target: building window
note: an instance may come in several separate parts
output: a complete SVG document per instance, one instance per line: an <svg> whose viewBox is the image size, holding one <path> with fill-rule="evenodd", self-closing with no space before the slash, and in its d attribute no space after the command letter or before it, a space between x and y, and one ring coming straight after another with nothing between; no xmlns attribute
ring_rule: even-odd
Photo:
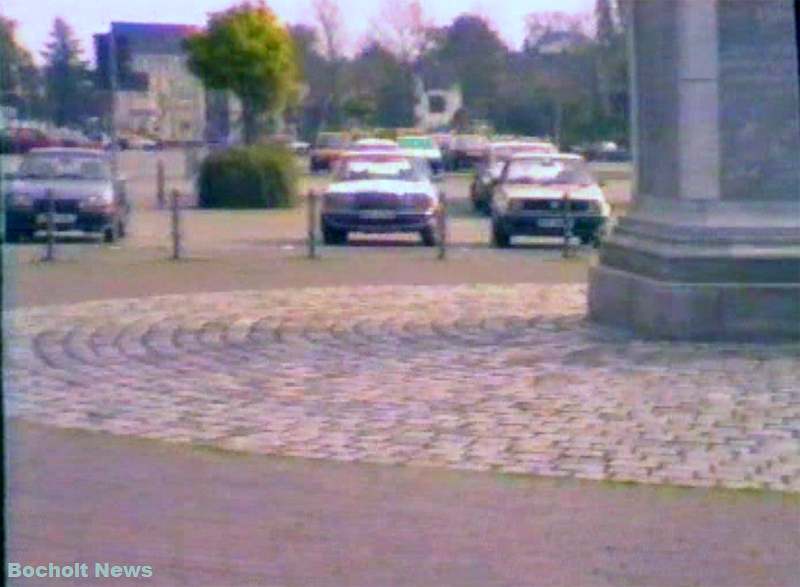
<svg viewBox="0 0 800 587"><path fill-rule="evenodd" d="M440 95L431 95L429 98L429 109L432 114L441 114L445 112L447 107L446 101L444 97Z"/></svg>

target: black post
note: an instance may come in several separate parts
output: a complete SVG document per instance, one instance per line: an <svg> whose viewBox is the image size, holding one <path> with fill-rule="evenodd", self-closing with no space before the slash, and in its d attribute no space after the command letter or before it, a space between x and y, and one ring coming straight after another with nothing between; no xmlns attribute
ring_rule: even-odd
<svg viewBox="0 0 800 587"><path fill-rule="evenodd" d="M179 202L180 194L177 189L173 189L171 193L171 206L172 228L172 239L173 249L172 260L179 260L181 256L181 241L180 218L180 211Z"/></svg>
<svg viewBox="0 0 800 587"><path fill-rule="evenodd" d="M564 228L564 239L562 252L562 256L565 258L571 257L573 252L572 247L573 231L571 209L571 197L569 192L564 192L562 199L563 220Z"/></svg>
<svg viewBox="0 0 800 587"><path fill-rule="evenodd" d="M437 216L437 227L439 247L438 256L439 260L446 260L447 244L447 198L445 193L440 193L440 204Z"/></svg>
<svg viewBox="0 0 800 587"><path fill-rule="evenodd" d="M159 209L163 209L165 205L165 198L166 194L165 189L165 170L163 161L160 157L157 163L157 176L156 174L157 184L156 188L157 190L157 204Z"/></svg>
<svg viewBox="0 0 800 587"><path fill-rule="evenodd" d="M55 199L52 189L47 189L46 194L47 202L48 206L47 211L47 226L46 247L44 261L49 262L54 261L55 257L54 252L55 228Z"/></svg>
<svg viewBox="0 0 800 587"><path fill-rule="evenodd" d="M318 195L313 189L307 194L307 209L308 213L307 218L307 232L308 254L309 258L313 259L317 257L316 246L316 235L317 215Z"/></svg>

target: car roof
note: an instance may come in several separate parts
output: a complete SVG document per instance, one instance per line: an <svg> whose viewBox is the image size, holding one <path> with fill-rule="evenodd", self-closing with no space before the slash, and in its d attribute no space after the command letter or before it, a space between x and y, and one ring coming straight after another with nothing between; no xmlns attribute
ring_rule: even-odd
<svg viewBox="0 0 800 587"><path fill-rule="evenodd" d="M512 155L512 160L527 159L554 159L569 160L584 161L583 157L577 154L561 153L547 153L525 152L517 153Z"/></svg>
<svg viewBox="0 0 800 587"><path fill-rule="evenodd" d="M401 150L389 150L383 151L379 150L365 151L350 150L352 151L346 151L340 155L339 159L363 159L361 160L372 159L379 160L388 158L399 159L409 159Z"/></svg>
<svg viewBox="0 0 800 587"><path fill-rule="evenodd" d="M109 155L104 151L98 149L82 148L56 147L43 147L41 148L34 148L29 151L30 154L70 155L87 156L94 156L100 158L105 158Z"/></svg>
<svg viewBox="0 0 800 587"><path fill-rule="evenodd" d="M366 139L361 139L355 142L355 146L397 146L397 143L394 141L389 139L365 138Z"/></svg>

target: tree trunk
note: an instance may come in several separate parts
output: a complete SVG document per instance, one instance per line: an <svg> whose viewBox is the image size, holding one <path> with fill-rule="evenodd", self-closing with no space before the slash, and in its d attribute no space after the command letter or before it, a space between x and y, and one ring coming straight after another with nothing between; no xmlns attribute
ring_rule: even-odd
<svg viewBox="0 0 800 587"><path fill-rule="evenodd" d="M561 149L562 147L562 139L563 117L563 104L561 98L556 98L555 103L554 132L556 145Z"/></svg>
<svg viewBox="0 0 800 587"><path fill-rule="evenodd" d="M242 111L243 133L243 138L246 145L252 145L258 140L258 114L256 109L252 103L248 100L242 98Z"/></svg>

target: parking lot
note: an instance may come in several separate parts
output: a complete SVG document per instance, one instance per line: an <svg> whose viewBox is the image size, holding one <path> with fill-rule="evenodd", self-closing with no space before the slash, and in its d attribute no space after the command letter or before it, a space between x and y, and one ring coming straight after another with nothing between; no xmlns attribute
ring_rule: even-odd
<svg viewBox="0 0 800 587"><path fill-rule="evenodd" d="M511 250L498 250L489 246L489 220L472 211L468 197L471 173L447 175L439 186L448 198L449 257L443 262L436 260L436 250L421 246L416 235L353 235L348 247L322 247L321 259L311 262L306 259L307 212L304 203L287 210L213 211L195 209L193 182L187 170L188 159L183 151L125 151L120 154L120 173L126 178L133 209L129 236L115 245L105 245L90 239L60 238L57 248L57 264L39 264L43 247L40 241L6 248L5 263L14 278L5 284L10 304L33 305L70 302L90 299L238 289L371 284L377 285L398 284L517 283L525 282L568 283L582 282L595 251L585 247L572 259L563 259L559 239L522 240ZM159 208L156 198L156 171L159 158L165 163L168 192L176 188L183 194L182 229L185 263L169 262L171 247L171 222L169 210ZM616 213L624 209L629 199L628 167L623 164L600 164L596 170ZM325 189L329 176L302 174L300 196L312 189ZM17 161L4 159L3 170L12 170ZM307 160L298 163L307 170Z"/></svg>

